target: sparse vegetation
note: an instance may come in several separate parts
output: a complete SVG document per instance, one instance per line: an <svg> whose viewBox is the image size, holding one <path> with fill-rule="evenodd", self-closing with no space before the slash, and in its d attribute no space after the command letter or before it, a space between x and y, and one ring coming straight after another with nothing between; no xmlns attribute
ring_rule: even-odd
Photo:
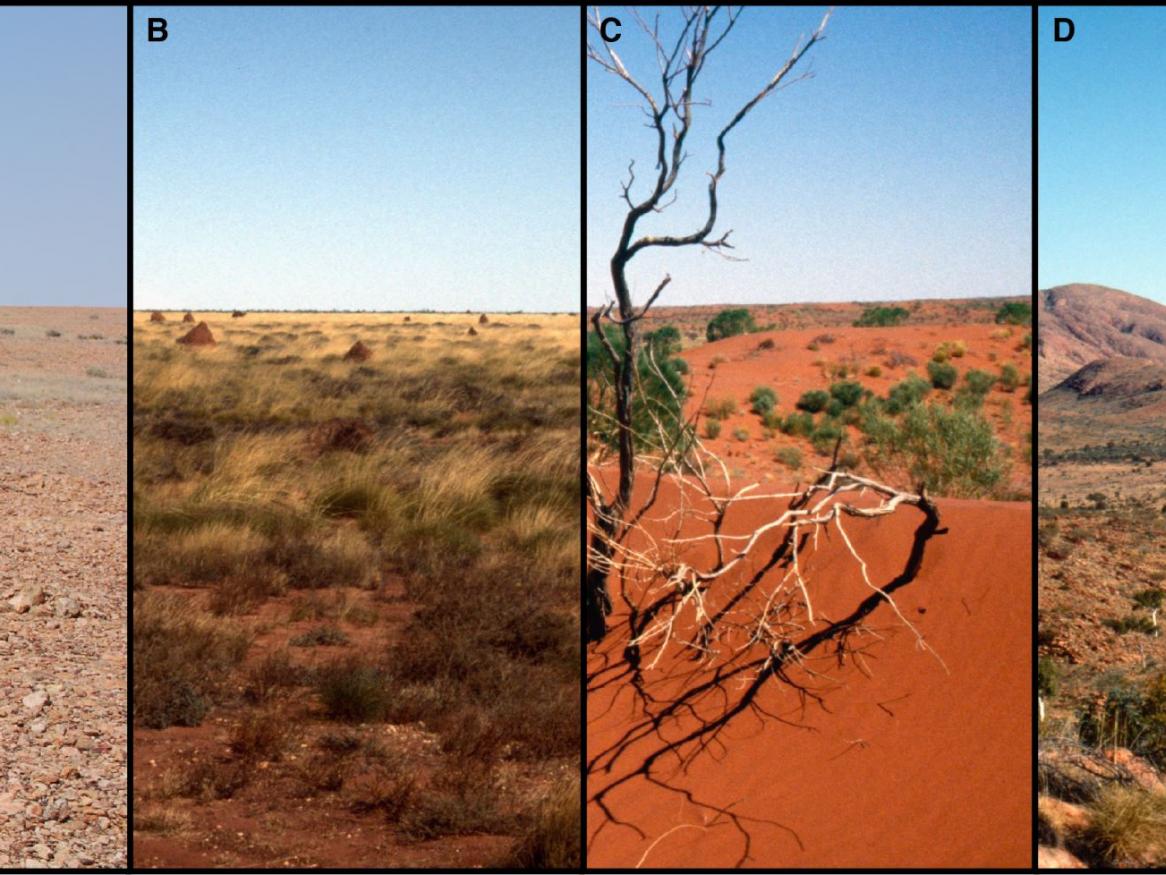
<svg viewBox="0 0 1166 875"><path fill-rule="evenodd" d="M536 317L539 332L498 316L472 338L451 321L413 316L409 325L380 316L252 314L246 319L216 321L217 347L193 350L174 345L170 323L138 323L134 361L134 720L139 727L197 726L224 705L231 717L230 757L199 761L185 769L180 790L198 800L252 794L251 783L297 782L305 795L352 794L352 805L411 841L474 832L533 837L537 817L526 801L534 779L577 763L580 744L578 684L579 369L577 317ZM430 734L436 744L422 771L411 756L348 740L368 737L364 727L383 721ZM277 617L310 621L276 640L276 649L241 668L256 636L279 633ZM659 330L645 340L657 363L675 352L679 335ZM358 338L372 353L364 362L342 357ZM292 740L277 730L302 732L303 755L287 756Z"/></svg>

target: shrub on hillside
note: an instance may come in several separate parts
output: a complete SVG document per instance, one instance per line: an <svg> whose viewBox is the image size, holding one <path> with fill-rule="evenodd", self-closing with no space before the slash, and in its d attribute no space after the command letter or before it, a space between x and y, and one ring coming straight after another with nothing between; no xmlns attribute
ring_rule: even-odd
<svg viewBox="0 0 1166 875"><path fill-rule="evenodd" d="M802 394L795 406L800 409L812 414L820 412L826 407L830 400L830 394L823 390L811 390Z"/></svg>
<svg viewBox="0 0 1166 875"><path fill-rule="evenodd" d="M750 332L757 330L752 316L748 310L744 308L723 310L707 324L706 337L710 342Z"/></svg>
<svg viewBox="0 0 1166 875"><path fill-rule="evenodd" d="M814 422L812 414L807 411L790 413L781 425L781 430L784 434L792 436L808 436L813 432Z"/></svg>
<svg viewBox="0 0 1166 875"><path fill-rule="evenodd" d="M1008 302L1001 306L994 317L997 324L1031 325L1032 321L1031 304L1022 302Z"/></svg>
<svg viewBox="0 0 1166 875"><path fill-rule="evenodd" d="M772 412L777 404L778 399L774 390L768 387L760 386L753 390L750 396L751 408L752 412L763 416Z"/></svg>
<svg viewBox="0 0 1166 875"><path fill-rule="evenodd" d="M990 423L977 411L962 409L950 409L938 404L916 404L904 415L893 438L893 448L904 454L912 473L932 494L957 497L975 497L987 494L1003 480L1008 468L1005 449L995 437Z"/></svg>
<svg viewBox="0 0 1166 875"><path fill-rule="evenodd" d="M891 307L883 306L866 308L860 318L853 323L857 327L865 327L876 326L881 327L896 326L902 324L910 315L909 311L904 308L896 306Z"/></svg>
<svg viewBox="0 0 1166 875"><path fill-rule="evenodd" d="M858 403L863 394L864 390L860 383L853 381L841 381L831 385L830 390L830 395L844 407L851 407Z"/></svg>

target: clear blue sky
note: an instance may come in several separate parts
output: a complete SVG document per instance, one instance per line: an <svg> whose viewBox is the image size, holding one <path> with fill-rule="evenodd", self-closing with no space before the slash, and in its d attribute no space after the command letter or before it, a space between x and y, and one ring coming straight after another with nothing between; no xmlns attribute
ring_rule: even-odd
<svg viewBox="0 0 1166 875"><path fill-rule="evenodd" d="M730 229L743 263L733 263L699 250L646 251L636 258L630 273L639 301L666 271L674 278L665 295L669 303L834 301L1026 294L1031 286L1031 15L1029 8L842 8L836 10L825 39L806 56L816 76L771 95L730 135L717 229ZM645 226L657 232L695 229L704 220L706 171L715 167L714 135L737 108L756 93L787 57L799 34L811 32L822 16L823 8L755 8L747 8L730 36L709 60L698 95L712 99L712 107L698 107L677 204ZM588 297L595 304L610 287L607 263L617 239L624 211L617 184L634 156L640 181L649 178L654 143L627 84L589 63L588 80ZM623 14L624 36L617 46L629 68L647 77L655 68L646 41L624 9L604 8L604 14ZM661 10L668 32L675 33L676 11Z"/></svg>
<svg viewBox="0 0 1166 875"><path fill-rule="evenodd" d="M127 306L127 139L126 8L0 8L0 233L0 306Z"/></svg>
<svg viewBox="0 0 1166 875"><path fill-rule="evenodd" d="M579 13L573 8L137 7L135 11L134 131L135 163L135 306L141 308L578 310L580 294ZM169 19L169 40L147 43L145 20L159 16Z"/></svg>
<svg viewBox="0 0 1166 875"><path fill-rule="evenodd" d="M1042 288L1074 282L1099 283L1166 302L1166 13L1164 8L1049 8L1041 10L1039 56L1039 283ZM1053 19L1068 16L1075 22L1075 38L1065 43L1052 42Z"/></svg>

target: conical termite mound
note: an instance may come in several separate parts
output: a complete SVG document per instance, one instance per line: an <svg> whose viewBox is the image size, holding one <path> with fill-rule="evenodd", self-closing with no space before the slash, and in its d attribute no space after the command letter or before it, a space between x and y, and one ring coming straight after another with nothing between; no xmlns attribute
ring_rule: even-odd
<svg viewBox="0 0 1166 875"><path fill-rule="evenodd" d="M361 341L357 341L344 356L344 361L352 361L363 362L368 360L372 355L372 351L365 345Z"/></svg>
<svg viewBox="0 0 1166 875"><path fill-rule="evenodd" d="M185 314L182 321L185 323L194 323L195 319L192 313L188 311Z"/></svg>
<svg viewBox="0 0 1166 875"><path fill-rule="evenodd" d="M477 336L478 334L477 330L472 326L468 329L467 334L469 336Z"/></svg>
<svg viewBox="0 0 1166 875"><path fill-rule="evenodd" d="M153 311L150 316L149 319L150 322L165 322L165 317L161 312L157 311Z"/></svg>
<svg viewBox="0 0 1166 875"><path fill-rule="evenodd" d="M199 324L182 337L177 339L177 343L195 346L208 346L215 345L216 341L211 331L205 321L197 323Z"/></svg>
<svg viewBox="0 0 1166 875"><path fill-rule="evenodd" d="M479 324L488 324L490 320L487 315L483 313L480 316L478 320Z"/></svg>

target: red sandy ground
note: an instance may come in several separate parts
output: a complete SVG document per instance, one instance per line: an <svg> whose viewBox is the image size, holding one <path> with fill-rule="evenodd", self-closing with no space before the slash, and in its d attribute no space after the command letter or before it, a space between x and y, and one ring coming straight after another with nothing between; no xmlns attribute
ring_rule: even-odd
<svg viewBox="0 0 1166 875"><path fill-rule="evenodd" d="M592 768L588 783L588 864L595 867L869 867L1028 867L1032 858L1031 555L1030 504L942 500L939 533L928 542L918 577L895 594L896 602L942 660L917 648L914 638L882 604L865 621L883 636L866 654L867 677L850 663L839 669L833 653L819 655L813 666L831 677L814 685L823 692L823 706L802 702L792 688L769 681L757 701L789 723L743 713L715 745L681 772L670 757L658 760L655 772L666 788L637 775L606 799L615 823L594 802L595 794L615 779L635 771L647 754L697 724L691 714L625 749L610 772ZM627 604L617 596L612 633L588 654L588 760L611 746L644 714L627 683L601 684L603 668L622 664ZM878 585L900 573L922 514L904 507L888 518L848 522L847 530ZM844 615L869 593L835 533L809 561L810 583L820 615ZM650 678L649 691L656 695L675 694L695 664L672 654ZM775 515L776 506L757 501L741 505L725 531L748 531ZM747 838L714 808L728 809L741 818ZM660 508L672 507L677 497L666 489ZM663 526L648 524L658 536Z"/></svg>
<svg viewBox="0 0 1166 875"><path fill-rule="evenodd" d="M778 434L770 441L763 440L760 417L750 411L749 396L757 386L770 386L778 395L777 410L784 415L794 411L797 400L806 390L827 389L834 380L823 372L823 364L851 362L861 365L858 375L846 376L883 397L912 370L926 379L926 365L941 342L963 341L967 348L965 356L949 359L959 373L960 383L968 370L977 369L996 375L1005 362L1012 362L1023 377L1031 372L1031 351L1016 349L1029 329L1015 326L1011 337L992 337L1003 328L996 324L963 322L876 328L838 327L772 331L742 335L684 350L682 357L689 363L692 382L687 411L689 415L708 400L731 398L737 402L738 413L725 419L719 438L704 443L742 476L765 481L788 478L785 468L773 458L776 449L789 444L801 448L806 466L827 464L825 457L816 457L808 440ZM1011 447L1013 463L1008 485L1025 494L1031 489L1031 468L1024 462L1021 451L1031 430L1031 405L1023 402L1026 386L1009 393L995 387L989 392L983 408L999 439ZM889 352L906 353L918 361L918 365L889 368L886 362ZM998 402L1006 400L1011 404L1011 424L1004 424ZM816 351L807 348L816 337L829 334L833 343L819 343ZM741 426L749 432L749 440L739 441L732 434ZM881 377L866 376L867 367L880 366ZM774 349L761 349L758 345L771 338ZM852 442L860 442L860 432L851 428ZM721 359L713 369L708 366L714 359ZM931 393L936 398L950 393Z"/></svg>
<svg viewBox="0 0 1166 875"><path fill-rule="evenodd" d="M504 836L452 836L422 843L397 839L380 812L354 813L351 798L363 787L359 773L346 782L342 792L304 793L296 771L324 734L344 730L393 750L408 753L409 767L419 774L437 766L438 738L413 726L368 723L353 727L328 721L314 697L304 690L279 706L290 725L297 727L292 752L281 761L261 764L249 784L228 799L199 800L169 795L165 789L186 767L227 757L232 728L251 708L238 701L215 707L199 727L133 728L135 813L139 817L166 814L173 826L159 833L134 830L132 855L136 867L171 869L304 868L355 869L471 867L502 856L514 840ZM400 631L415 608L403 599L403 586L391 581L382 595L352 588L341 591L349 605L377 612L374 625L340 624L351 641L342 647L289 648L296 665L319 666L360 650L382 646ZM268 599L253 616L258 634L244 662L231 678L242 690L247 673L274 650L284 649L294 637L322 624L320 619L288 620L288 616L303 594ZM200 599L199 590L168 587L170 592ZM335 591L325 594L326 603L339 594Z"/></svg>

